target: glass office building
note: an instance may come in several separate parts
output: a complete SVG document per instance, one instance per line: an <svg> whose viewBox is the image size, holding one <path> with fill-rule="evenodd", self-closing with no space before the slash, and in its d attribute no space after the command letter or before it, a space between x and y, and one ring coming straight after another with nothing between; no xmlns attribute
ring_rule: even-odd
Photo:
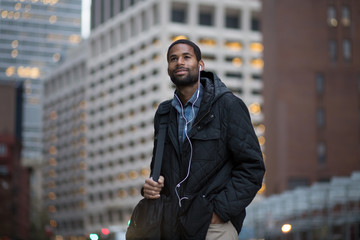
<svg viewBox="0 0 360 240"><path fill-rule="evenodd" d="M42 112L41 108L42 78L46 75L65 58L65 53L68 48L78 44L81 40L81 0L0 0L0 81L20 81L24 82L24 97L22 132L22 162L28 166L35 166L41 163L42 155L42 145L41 141L42 135Z"/></svg>

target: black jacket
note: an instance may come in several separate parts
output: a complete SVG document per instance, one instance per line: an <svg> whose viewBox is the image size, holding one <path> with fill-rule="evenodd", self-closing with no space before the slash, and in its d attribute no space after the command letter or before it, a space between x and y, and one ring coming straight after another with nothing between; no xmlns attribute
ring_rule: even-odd
<svg viewBox="0 0 360 240"><path fill-rule="evenodd" d="M160 115L168 115L168 129L166 134L161 174L165 179L165 184L162 193L166 203L163 225L163 239L205 239L206 233L210 223L213 211L225 222L230 220L239 233L245 216L245 210L261 187L265 169L261 151L250 118L246 105L227 88L216 75L210 72L201 71L201 81L204 87L204 93L199 111L191 129L188 134L192 144L185 139L181 153L179 149L177 117L177 112L171 105L171 99L160 104L155 116L154 124L155 128L155 152ZM179 182L184 179L187 173L192 151L192 160L189 178L178 187L179 197L176 194L175 189ZM179 198L183 200L179 207Z"/></svg>

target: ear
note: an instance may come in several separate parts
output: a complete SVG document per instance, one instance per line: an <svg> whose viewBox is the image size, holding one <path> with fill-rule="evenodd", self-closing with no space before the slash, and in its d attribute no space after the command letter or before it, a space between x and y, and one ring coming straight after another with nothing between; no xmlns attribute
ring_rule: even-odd
<svg viewBox="0 0 360 240"><path fill-rule="evenodd" d="M205 65L202 59L201 61L200 59L199 64L199 71L201 71L205 69Z"/></svg>

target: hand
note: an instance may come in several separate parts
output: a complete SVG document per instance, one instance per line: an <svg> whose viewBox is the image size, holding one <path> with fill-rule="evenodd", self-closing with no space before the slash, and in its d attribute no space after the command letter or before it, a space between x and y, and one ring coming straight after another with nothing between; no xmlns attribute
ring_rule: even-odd
<svg viewBox="0 0 360 240"><path fill-rule="evenodd" d="M162 189L164 186L164 177L162 176L160 176L158 180L158 182L156 182L151 178L149 178L145 180L145 184L143 186L144 193L144 197L148 199L155 199L160 198L160 193Z"/></svg>
<svg viewBox="0 0 360 240"><path fill-rule="evenodd" d="M211 224L222 224L224 223L220 217L214 212L213 213L211 221Z"/></svg>

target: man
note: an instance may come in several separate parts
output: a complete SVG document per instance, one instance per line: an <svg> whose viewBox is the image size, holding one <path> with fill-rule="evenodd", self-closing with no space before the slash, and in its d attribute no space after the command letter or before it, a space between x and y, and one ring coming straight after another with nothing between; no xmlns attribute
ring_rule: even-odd
<svg viewBox="0 0 360 240"><path fill-rule="evenodd" d="M261 187L265 169L260 148L250 120L249 114L245 104L228 89L215 74L203 71L205 67L198 46L191 41L182 39L174 42L169 46L167 55L168 67L168 74L176 87L173 99L160 104L155 116L155 140L158 133L160 115L168 115L168 128L165 141L163 157L163 162L160 179L156 182L150 178L146 179L143 188L143 197L150 199L156 199L163 195L165 200L162 233L162 239L228 239L237 239L245 216L245 210Z"/></svg>

